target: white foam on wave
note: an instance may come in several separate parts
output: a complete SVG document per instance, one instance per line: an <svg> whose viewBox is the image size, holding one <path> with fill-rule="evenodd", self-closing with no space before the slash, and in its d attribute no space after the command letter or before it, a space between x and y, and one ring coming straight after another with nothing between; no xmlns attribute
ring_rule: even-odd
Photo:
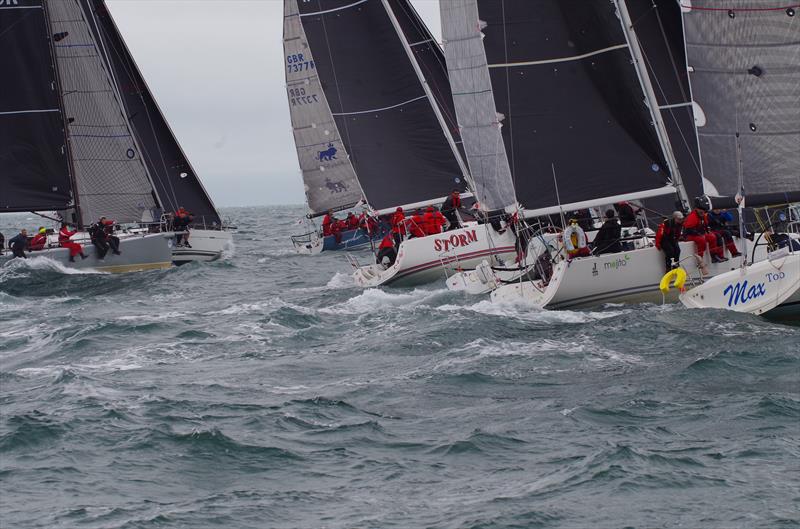
<svg viewBox="0 0 800 529"><path fill-rule="evenodd" d="M328 289L342 289L351 288L355 286L354 280L352 274L348 274L339 272L336 272L335 274L328 282L325 286Z"/></svg>
<svg viewBox="0 0 800 529"><path fill-rule="evenodd" d="M493 302L489 300L483 300L474 304L465 306L452 304L447 304L437 307L438 310L453 312L469 311L490 316L502 317L537 323L583 323L616 317L629 312L629 310L609 311L592 311L547 310L524 302L511 303L501 302Z"/></svg>
<svg viewBox="0 0 800 529"><path fill-rule="evenodd" d="M314 310L309 308L287 302L277 297L261 302L249 303L237 303L223 309L202 313L205 315L238 315L256 313L271 313L283 308L289 308L305 314L314 314Z"/></svg>
<svg viewBox="0 0 800 529"><path fill-rule="evenodd" d="M449 291L445 289L431 290L416 289L411 292L390 292L375 288L371 288L344 302L334 306L320 309L321 313L336 314L360 314L376 312L392 312L400 310L409 310L426 305L429 300Z"/></svg>
<svg viewBox="0 0 800 529"><path fill-rule="evenodd" d="M172 312L164 312L166 313L157 312L145 314L140 314L120 316L116 318L117 320L124 321L158 322L166 320L171 320L188 316L188 314L186 313L174 311Z"/></svg>
<svg viewBox="0 0 800 529"><path fill-rule="evenodd" d="M2 268L5 270L18 272L24 269L35 270L39 271L44 270L56 272L66 275L76 275L99 274L106 275L108 273L89 268L85 268L79 269L66 266L55 260L42 256L37 256L26 259L14 259L10 261Z"/></svg>

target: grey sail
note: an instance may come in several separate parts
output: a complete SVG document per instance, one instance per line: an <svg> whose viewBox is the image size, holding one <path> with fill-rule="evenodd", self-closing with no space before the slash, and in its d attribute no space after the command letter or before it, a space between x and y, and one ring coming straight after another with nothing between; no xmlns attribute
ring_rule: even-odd
<svg viewBox="0 0 800 529"><path fill-rule="evenodd" d="M778 192L797 189L800 185L800 7L780 7L781 3L773 0L694 0L683 11L687 58L693 99L701 111L697 126L705 191L712 195L735 195L739 189L739 173L740 167L747 194Z"/></svg>
<svg viewBox="0 0 800 529"><path fill-rule="evenodd" d="M296 0L285 0L283 38L286 87L295 144L303 179L307 203L312 215L322 214L328 210L338 210L352 207L362 199L362 192L352 165L329 107L316 70L316 65L301 22Z"/></svg>
<svg viewBox="0 0 800 529"><path fill-rule="evenodd" d="M134 138L112 76L105 64L98 45L87 23L84 12L76 0L47 0L51 26L55 41L56 63L61 81L62 96L71 150L73 158L74 176L81 217L85 224L104 216L123 222L151 221L157 202L149 176Z"/></svg>
<svg viewBox="0 0 800 529"><path fill-rule="evenodd" d="M0 212L66 209L72 202L68 155L64 130L64 119L61 111L49 30L43 0L22 0L12 3L0 3L0 74L3 80L0 92Z"/></svg>
<svg viewBox="0 0 800 529"><path fill-rule="evenodd" d="M476 196L481 207L486 210L504 209L515 204L515 193L508 161L501 132L501 118L496 111L478 14L477 3L473 0L440 0L443 43L456 113Z"/></svg>

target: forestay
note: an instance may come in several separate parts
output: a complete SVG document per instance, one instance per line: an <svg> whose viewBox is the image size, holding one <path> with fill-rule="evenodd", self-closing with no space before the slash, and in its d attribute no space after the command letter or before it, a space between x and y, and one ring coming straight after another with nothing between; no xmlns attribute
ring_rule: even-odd
<svg viewBox="0 0 800 529"><path fill-rule="evenodd" d="M475 193L482 210L497 210L513 206L516 202L513 183L501 132L500 116L496 112L491 83L482 41L482 36L476 0L440 0L443 42L456 112L464 149L466 153Z"/></svg>
<svg viewBox="0 0 800 529"><path fill-rule="evenodd" d="M84 223L92 222L102 215L122 222L152 221L157 201L138 147L135 142L113 80L104 62L99 48L89 28L85 14L76 0L47 0L58 70L60 75L64 109L67 120L80 211Z"/></svg>
<svg viewBox="0 0 800 529"><path fill-rule="evenodd" d="M128 118L162 206L165 210L174 211L181 205L193 214L195 225L213 226L221 223L218 212L166 120L138 67L103 0L80 0L96 39L101 43L100 50L118 85L118 91L123 101Z"/></svg>
<svg viewBox="0 0 800 529"><path fill-rule="evenodd" d="M642 198L675 192L665 157L632 55L614 2L607 0L542 0L534 2L503 0L476 0L479 21L466 21L483 25L484 45L497 113L504 115L502 134L518 199L529 215L558 212L560 206L570 209L634 198Z"/></svg>
<svg viewBox="0 0 800 529"><path fill-rule="evenodd" d="M405 37L395 28L385 3L380 0L317 0L299 3L302 23L311 49L315 51L314 64L326 97L366 198L372 207L379 210L399 205L418 203L444 197L454 188L465 189L466 182L453 148L419 77L406 49ZM406 9L393 12L401 28L407 26L399 20L408 15Z"/></svg>
<svg viewBox="0 0 800 529"><path fill-rule="evenodd" d="M20 211L65 209L71 202L71 188L63 120L45 11L42 0L20 0L0 3L0 71L3 80L0 92L0 211Z"/></svg>
<svg viewBox="0 0 800 529"><path fill-rule="evenodd" d="M789 7L785 5L797 3L772 0L691 0L682 0L688 64L693 98L702 111L698 132L703 173L708 195L735 195L739 189L739 162L747 194L793 190L800 187L800 32L800 6ZM740 153L737 157L737 141Z"/></svg>
<svg viewBox="0 0 800 529"><path fill-rule="evenodd" d="M308 43L300 18L296 0L285 0L283 39L287 95L296 149L304 183L307 203L311 214L321 214L329 210L339 210L354 206L363 196L352 165L329 107L317 73L316 63Z"/></svg>

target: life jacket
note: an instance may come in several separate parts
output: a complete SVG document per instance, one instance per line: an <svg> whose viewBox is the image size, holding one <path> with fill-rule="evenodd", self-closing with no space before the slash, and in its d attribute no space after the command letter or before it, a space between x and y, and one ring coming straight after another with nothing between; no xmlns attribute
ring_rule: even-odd
<svg viewBox="0 0 800 529"><path fill-rule="evenodd" d="M408 228L411 235L415 237L424 237L426 234L424 230L424 221L423 216L419 215L414 215L410 218L405 219L406 223L408 224Z"/></svg>
<svg viewBox="0 0 800 529"><path fill-rule="evenodd" d="M76 231L70 231L67 226L60 228L58 240L59 244L62 244L70 242L70 238L78 232Z"/></svg>
<svg viewBox="0 0 800 529"><path fill-rule="evenodd" d="M349 214L347 218L347 224L349 229L357 229L359 226L359 221L357 217L353 214Z"/></svg>
<svg viewBox="0 0 800 529"><path fill-rule="evenodd" d="M578 226L569 225L563 232L563 237L565 246L568 252L574 252L582 248L587 248L587 240L584 231Z"/></svg>
<svg viewBox="0 0 800 529"><path fill-rule="evenodd" d="M43 250L47 242L47 238L46 234L37 233L29 242L29 249L33 251L34 250Z"/></svg>
<svg viewBox="0 0 800 529"><path fill-rule="evenodd" d="M327 236L332 235L332 228L333 220L330 215L326 214L323 219L322 224L323 236Z"/></svg>
<svg viewBox="0 0 800 529"><path fill-rule="evenodd" d="M404 214L401 212L397 212L392 215L390 222L391 224L391 232L403 235L406 233L405 218Z"/></svg>
<svg viewBox="0 0 800 529"><path fill-rule="evenodd" d="M681 234L682 226L675 223L674 219L667 219L658 226L655 239L656 248L660 250L662 247L662 243L664 239L668 239L677 242Z"/></svg>
<svg viewBox="0 0 800 529"><path fill-rule="evenodd" d="M686 235L703 235L707 233L708 229L708 222L706 214L698 214L696 209L688 214L683 224L683 233Z"/></svg>
<svg viewBox="0 0 800 529"><path fill-rule="evenodd" d="M394 247L394 243L393 238L391 234L389 234L384 237L379 246L379 249L390 248Z"/></svg>

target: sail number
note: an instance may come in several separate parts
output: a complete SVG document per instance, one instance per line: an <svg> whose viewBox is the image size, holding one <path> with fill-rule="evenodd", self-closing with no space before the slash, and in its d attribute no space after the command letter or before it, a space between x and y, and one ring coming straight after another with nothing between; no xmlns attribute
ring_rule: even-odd
<svg viewBox="0 0 800 529"><path fill-rule="evenodd" d="M296 88L290 88L288 92L290 100L292 106L310 104L318 102L318 98L317 94L307 94L306 89L302 87Z"/></svg>
<svg viewBox="0 0 800 529"><path fill-rule="evenodd" d="M288 73L293 73L310 70L315 68L314 61L305 59L303 54L292 54L287 56L287 63Z"/></svg>

